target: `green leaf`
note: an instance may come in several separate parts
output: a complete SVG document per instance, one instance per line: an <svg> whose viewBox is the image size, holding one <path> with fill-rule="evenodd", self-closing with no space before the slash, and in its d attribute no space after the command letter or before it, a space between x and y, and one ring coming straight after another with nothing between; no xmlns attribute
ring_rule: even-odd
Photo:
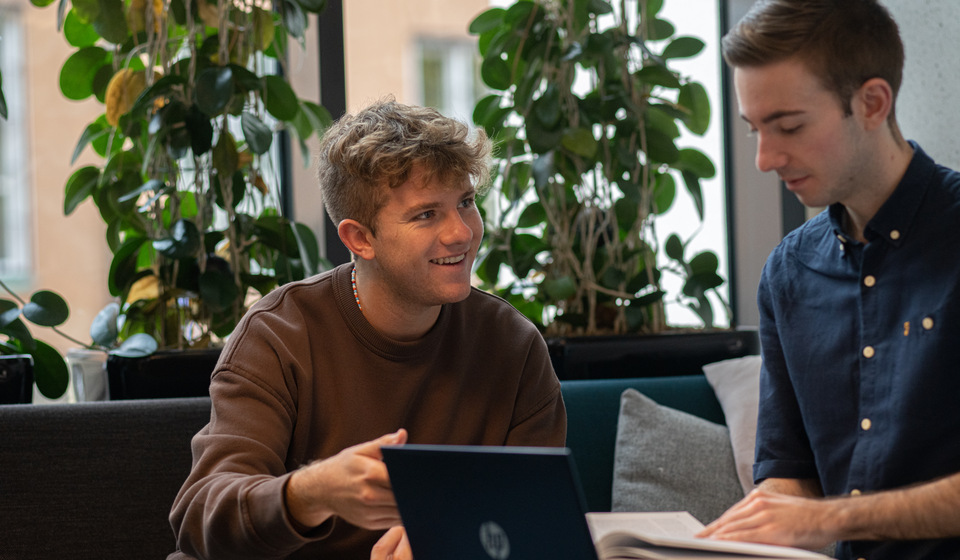
<svg viewBox="0 0 960 560"><path fill-rule="evenodd" d="M95 20L91 22L93 27L100 36L110 42L119 45L126 41L129 35L129 31L125 17L126 12L123 0L99 0L99 12Z"/></svg>
<svg viewBox="0 0 960 560"><path fill-rule="evenodd" d="M185 127L189 133L191 150L195 156L199 157L209 152L212 146L212 140L214 132L213 126L208 116L202 112L197 105L191 105L184 118Z"/></svg>
<svg viewBox="0 0 960 560"><path fill-rule="evenodd" d="M0 328L3 328L19 319L21 312L19 306L13 301L6 299L0 299Z"/></svg>
<svg viewBox="0 0 960 560"><path fill-rule="evenodd" d="M708 95L704 87L700 83L692 82L681 87L678 99L678 104L686 110L686 115L683 119L684 123L691 132L702 136L707 130L710 124L711 112L710 104Z"/></svg>
<svg viewBox="0 0 960 560"><path fill-rule="evenodd" d="M37 7L42 8L46 7L50 5L57 0L31 0L31 4Z"/></svg>
<svg viewBox="0 0 960 560"><path fill-rule="evenodd" d="M591 130L581 127L569 131L563 134L561 141L563 147L580 156L591 158L596 154L598 147L598 143Z"/></svg>
<svg viewBox="0 0 960 560"><path fill-rule="evenodd" d="M703 251L693 257L688 264L692 273L696 274L717 273L719 266L719 259L717 255L711 251Z"/></svg>
<svg viewBox="0 0 960 560"><path fill-rule="evenodd" d="M62 65L59 77L59 83L61 91L66 98L73 100L83 100L93 95L93 79L97 71L111 59L109 53L100 47L85 47L72 54Z"/></svg>
<svg viewBox="0 0 960 560"><path fill-rule="evenodd" d="M197 82L195 95L199 109L207 115L219 115L228 105L232 97L234 88L231 67L209 67L200 72Z"/></svg>
<svg viewBox="0 0 960 560"><path fill-rule="evenodd" d="M217 171L219 178L224 181L232 177L239 167L239 159L235 140L231 134L226 130L221 132L221 135L213 151L213 163L214 167Z"/></svg>
<svg viewBox="0 0 960 560"><path fill-rule="evenodd" d="M305 11L312 13L318 14L324 10L327 4L327 0L295 0Z"/></svg>
<svg viewBox="0 0 960 560"><path fill-rule="evenodd" d="M713 178L716 174L716 169L709 157L699 150L691 148L685 148L680 150L678 161L673 165L676 169L689 172L702 179L706 179Z"/></svg>
<svg viewBox="0 0 960 560"><path fill-rule="evenodd" d="M506 90L510 88L512 81L511 70L509 64L498 56L485 58L481 66L481 76L485 84L496 90Z"/></svg>
<svg viewBox="0 0 960 560"><path fill-rule="evenodd" d="M110 352L110 354L125 357L137 358L138 357L144 357L156 352L158 345L155 339L149 335L144 333L136 333L125 340L120 347Z"/></svg>
<svg viewBox="0 0 960 560"><path fill-rule="evenodd" d="M39 391L46 397L52 399L58 398L65 393L69 382L69 370L63 357L56 349L44 342L37 340L36 347L31 353L34 363L34 380Z"/></svg>
<svg viewBox="0 0 960 560"><path fill-rule="evenodd" d="M478 15L474 19L469 25L468 30L470 34L478 35L490 31L497 29L503 22L503 18L506 11L502 8L491 8Z"/></svg>
<svg viewBox="0 0 960 560"><path fill-rule="evenodd" d="M25 318L35 324L46 327L55 327L64 323L69 316L69 309L65 300L57 293L47 290L40 290L31 295L31 299L23 308L22 313Z"/></svg>
<svg viewBox="0 0 960 560"><path fill-rule="evenodd" d="M661 215L670 209L676 197L676 183L674 178L670 173L665 173L658 176L656 181L653 199L653 207L651 210L657 215Z"/></svg>
<svg viewBox="0 0 960 560"><path fill-rule="evenodd" d="M87 145L93 143L102 138L107 138L112 131L111 127L107 126L105 122L98 119L87 126L81 136L76 146L70 162L72 164L76 162Z"/></svg>
<svg viewBox="0 0 960 560"><path fill-rule="evenodd" d="M258 155L262 155L269 151L273 138L273 134L269 127L254 115L250 113L246 112L241 114L241 127L245 139L252 152Z"/></svg>
<svg viewBox="0 0 960 560"><path fill-rule="evenodd" d="M684 259L683 255L684 251L684 245L680 239L676 234L671 234L668 238L665 247L665 252L668 257L682 264L684 263Z"/></svg>
<svg viewBox="0 0 960 560"><path fill-rule="evenodd" d="M119 334L118 323L120 308L119 304L115 302L111 302L100 311L95 317L91 324L90 331L91 338L95 344L107 347L113 346Z"/></svg>
<svg viewBox="0 0 960 560"><path fill-rule="evenodd" d="M290 86L282 77L274 75L269 75L264 77L265 89L264 103L268 112L280 121L292 121L296 116L300 109L299 100Z"/></svg>
<svg viewBox="0 0 960 560"><path fill-rule="evenodd" d="M185 259L195 256L199 251L202 245L201 240L201 235L196 225L191 220L180 219L173 224L169 237L152 242L154 249L159 253L169 258L176 259Z"/></svg>
<svg viewBox="0 0 960 560"><path fill-rule="evenodd" d="M74 172L68 180L65 188L64 209L64 215L70 215L76 208L81 203L93 193L100 179L100 169L94 166L86 166Z"/></svg>
<svg viewBox="0 0 960 560"><path fill-rule="evenodd" d="M239 293L232 274L227 270L221 270L214 268L207 268L207 270L201 274L199 281L200 298L215 311L223 311L231 308L238 297Z"/></svg>
<svg viewBox="0 0 960 560"><path fill-rule="evenodd" d="M675 27L668 21L660 19L654 19L649 26L648 29L647 39L651 41L658 41L667 39L674 35L675 31Z"/></svg>
<svg viewBox="0 0 960 560"><path fill-rule="evenodd" d="M603 15L608 14L613 12L613 9L609 3L603 0L588 0L587 7L590 12L599 15Z"/></svg>
<svg viewBox="0 0 960 560"><path fill-rule="evenodd" d="M139 236L128 236L115 251L111 264L108 279L108 286L111 296L118 297L132 282L136 274L139 252L142 246L146 243L147 239Z"/></svg>
<svg viewBox="0 0 960 560"><path fill-rule="evenodd" d="M303 114L311 125L311 133L321 134L332 124L333 120L331 115L327 109L316 103L308 101L300 101L300 113ZM311 134L305 136L301 135L302 140L308 138Z"/></svg>
<svg viewBox="0 0 960 560"><path fill-rule="evenodd" d="M577 285L575 280L567 275L559 278L547 278L539 285L546 293L551 300L556 301L563 301L571 298L575 296L577 292Z"/></svg>
<svg viewBox="0 0 960 560"><path fill-rule="evenodd" d="M538 201L530 204L524 210L518 220L517 227L522 228L536 227L547 221L546 213L542 204Z"/></svg>
<svg viewBox="0 0 960 560"><path fill-rule="evenodd" d="M648 156L652 161L660 163L671 164L679 159L679 151L673 139L669 136L657 130L648 127L646 131L647 143L647 148L646 152Z"/></svg>
<svg viewBox="0 0 960 560"><path fill-rule="evenodd" d="M637 71L634 75L640 82L652 86L660 86L672 89L679 89L682 85L676 73L661 65L657 64L650 64Z"/></svg>
<svg viewBox="0 0 960 560"><path fill-rule="evenodd" d="M78 48L93 46L100 37L96 30L89 24L81 21L74 11L70 10L67 15L65 20L63 29L64 37L71 46Z"/></svg>
<svg viewBox="0 0 960 560"><path fill-rule="evenodd" d="M694 174L688 171L682 171L681 174L687 191L693 199L701 223L704 219L704 204L701 184L699 178Z"/></svg>
<svg viewBox="0 0 960 560"><path fill-rule="evenodd" d="M705 46L704 42L698 38L685 36L686 37L679 37L671 42L664 50L661 56L665 59L682 58L687 58L695 56L701 52Z"/></svg>
<svg viewBox="0 0 960 560"><path fill-rule="evenodd" d="M296 239L299 254L307 276L315 275L329 267L329 262L326 262L320 255L319 244L313 230L304 224L296 222L292 224L293 232Z"/></svg>
<svg viewBox="0 0 960 560"><path fill-rule="evenodd" d="M25 323L20 318L0 327L0 334L4 334L14 340L19 341L21 348L26 351L32 351L36 346L36 341L31 334Z"/></svg>
<svg viewBox="0 0 960 560"><path fill-rule="evenodd" d="M303 37L308 24L306 15L299 4L291 0L284 0L283 4L284 8L282 13L284 26L287 32L294 37L299 39Z"/></svg>
<svg viewBox="0 0 960 560"><path fill-rule="evenodd" d="M559 88L554 84L549 84L539 98L534 101L533 106L533 113L545 129L555 129L561 118L561 114Z"/></svg>

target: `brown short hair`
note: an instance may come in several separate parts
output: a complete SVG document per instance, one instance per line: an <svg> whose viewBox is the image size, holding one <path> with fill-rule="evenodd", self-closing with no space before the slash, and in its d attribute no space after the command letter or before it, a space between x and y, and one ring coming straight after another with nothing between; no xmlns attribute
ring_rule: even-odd
<svg viewBox="0 0 960 560"><path fill-rule="evenodd" d="M731 67L756 67L779 62L795 57L801 60L813 74L819 78L827 89L837 94L847 114L852 110L850 104L853 93L869 79L882 78L891 86L895 101L901 84L904 61L904 49L897 25L887 10L876 0L759 0L748 13L722 40L723 57ZM890 111L890 122L895 124L894 111Z"/></svg>
<svg viewBox="0 0 960 560"><path fill-rule="evenodd" d="M385 202L386 188L394 188L406 182L414 165L422 166L428 179L437 176L460 187L465 179L471 181L479 191L488 186L491 145L483 130L472 131L463 123L444 116L435 109L404 105L387 98L353 115L344 115L326 131L320 143L318 176L324 203L331 220L337 224L344 219L353 219L374 230L377 214Z"/></svg>

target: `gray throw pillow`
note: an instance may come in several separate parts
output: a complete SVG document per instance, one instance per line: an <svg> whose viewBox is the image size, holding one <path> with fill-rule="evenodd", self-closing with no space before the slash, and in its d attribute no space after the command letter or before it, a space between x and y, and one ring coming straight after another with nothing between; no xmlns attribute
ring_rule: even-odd
<svg viewBox="0 0 960 560"><path fill-rule="evenodd" d="M759 399L759 381L762 361L760 356L753 355L707 364L702 367L706 377L713 389L724 413L726 423L728 427L739 478L745 493L749 492L754 488L753 479L753 471Z"/></svg>
<svg viewBox="0 0 960 560"><path fill-rule="evenodd" d="M616 443L612 497L612 511L687 511L704 524L711 522L744 496L736 471L728 428L671 408L662 406L633 389L628 389L621 395L621 406Z"/></svg>

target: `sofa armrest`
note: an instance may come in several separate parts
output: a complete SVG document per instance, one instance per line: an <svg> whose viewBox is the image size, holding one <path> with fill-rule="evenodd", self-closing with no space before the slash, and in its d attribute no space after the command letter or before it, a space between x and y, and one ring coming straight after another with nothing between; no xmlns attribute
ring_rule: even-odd
<svg viewBox="0 0 960 560"><path fill-rule="evenodd" d="M0 552L2 558L69 558L73 560L113 558L162 559L175 550L175 539L168 521L169 510L192 465L190 440L210 419L210 399L198 398L98 402L74 404L0 406L0 515L3 537Z"/></svg>
<svg viewBox="0 0 960 560"><path fill-rule="evenodd" d="M615 446L621 393L628 388L634 388L662 405L678 409L720 424L724 424L724 416L713 390L703 375L562 381L561 386L567 413L567 446L572 449L589 511L610 511Z"/></svg>

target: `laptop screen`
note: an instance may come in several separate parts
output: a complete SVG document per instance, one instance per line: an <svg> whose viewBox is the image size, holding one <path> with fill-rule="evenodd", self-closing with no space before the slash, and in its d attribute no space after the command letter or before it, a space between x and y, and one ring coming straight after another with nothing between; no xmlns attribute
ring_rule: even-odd
<svg viewBox="0 0 960 560"><path fill-rule="evenodd" d="M403 522L416 560L508 560L543 559L596 560L597 556L585 518L585 504L570 449L563 448L415 445L385 446L382 450Z"/></svg>

